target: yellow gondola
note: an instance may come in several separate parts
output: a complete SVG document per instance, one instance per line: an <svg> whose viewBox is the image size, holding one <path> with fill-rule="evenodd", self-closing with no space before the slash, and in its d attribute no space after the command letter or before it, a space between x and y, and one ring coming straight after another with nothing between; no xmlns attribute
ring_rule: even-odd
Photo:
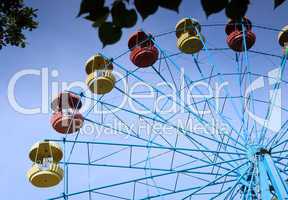
<svg viewBox="0 0 288 200"><path fill-rule="evenodd" d="M115 82L115 78L113 74L112 73L113 68L113 64L102 56L103 55L97 54L96 54L87 61L85 67L86 72L88 75L86 82L91 92L98 94L104 94L108 93L114 88Z"/></svg>
<svg viewBox="0 0 288 200"><path fill-rule="evenodd" d="M113 64L106 59L100 54L96 54L89 59L88 60L85 65L85 69L87 74L88 75L96 71L97 70L113 70Z"/></svg>
<svg viewBox="0 0 288 200"><path fill-rule="evenodd" d="M27 176L32 184L37 187L52 187L60 183L62 179L64 174L63 171L60 166L56 163L54 163L50 164L48 169L42 169L44 168L40 165L35 163L36 164L33 164L32 168L29 169L27 173Z"/></svg>
<svg viewBox="0 0 288 200"><path fill-rule="evenodd" d="M188 18L184 18L177 23L176 27L177 47L184 53L189 54L193 54L198 52L204 47L203 42L205 42L205 38L204 37L201 33L201 26L197 20Z"/></svg>
<svg viewBox="0 0 288 200"><path fill-rule="evenodd" d="M63 171L59 165L58 166L58 162L62 159L63 153L61 148L57 143L46 141L42 142L39 142L32 146L29 153L29 157L33 162L33 163L32 167L28 170L27 175L28 178L31 183L32 184L37 187L51 187L56 185L62 180L63 176Z"/></svg>
<svg viewBox="0 0 288 200"><path fill-rule="evenodd" d="M108 93L114 88L115 82L115 78L111 71L105 70L107 71L96 72L89 74L86 80L86 84L87 84L91 92L98 94L104 94Z"/></svg>
<svg viewBox="0 0 288 200"><path fill-rule="evenodd" d="M29 153L29 157L32 162L38 162L44 159L52 156L54 160L54 162L58 162L62 159L63 155L63 153L61 147L57 143L49 141L42 141L44 142L39 142L33 145L30 149Z"/></svg>

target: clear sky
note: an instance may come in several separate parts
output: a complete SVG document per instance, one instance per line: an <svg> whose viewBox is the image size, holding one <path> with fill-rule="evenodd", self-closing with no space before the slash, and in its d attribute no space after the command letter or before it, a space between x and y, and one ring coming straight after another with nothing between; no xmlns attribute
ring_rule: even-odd
<svg viewBox="0 0 288 200"><path fill-rule="evenodd" d="M178 13L161 9L153 16L143 22L139 17L138 24L133 28L123 30L123 35L120 42L102 49L102 45L98 39L98 34L88 21L76 17L79 7L80 1L76 0L71 1L55 0L46 1L26 0L27 4L40 10L38 12L40 24L37 30L27 33L28 46L24 49L12 47L3 48L0 52L0 80L1 130L1 138L2 142L0 148L2 155L0 162L0 176L2 180L0 184L0 192L2 200L42 199L59 195L62 191L62 185L57 188L40 190L33 187L26 178L26 171L31 165L28 155L29 148L33 143L46 138L61 138L51 127L49 123L51 112L31 115L26 115L16 112L10 104L7 95L7 89L9 81L14 74L23 69L29 69L40 70L47 67L50 74L48 82L50 90L52 81L68 81L66 82L85 80L84 63L89 57L97 52L101 52L109 57L114 57L127 50L127 42L129 35L138 28L142 28L147 31L155 34L173 30L176 24L181 18L189 16L197 19L202 24L226 23L227 20L223 12L211 16L207 19L200 5L199 0L184 0ZM288 3L274 11L272 0L253 0L247 14L253 23L279 29L288 23ZM41 105L41 80L39 76L28 76L18 81L16 86L15 95L18 102L25 107L35 107ZM280 48L277 42L276 32L257 30L257 42L255 49L279 55L281 54ZM203 29L207 41L214 45L213 47L226 47L224 27ZM175 36L159 39L159 44L170 53L177 52L175 45L176 40ZM127 55L121 59L121 63L129 69L133 69ZM264 59L257 60L257 72L267 71L265 67L260 64L260 60L267 63ZM59 76L51 78L51 72L54 68L58 70ZM181 65L181 59L187 59L182 56L175 58ZM79 178L79 188L87 188L81 184L82 178ZM78 191L76 182L73 187L74 191ZM224 61L219 62L227 68ZM75 173L82 174L77 169ZM48 97L51 98L51 90ZM266 67L271 67L271 63Z"/></svg>

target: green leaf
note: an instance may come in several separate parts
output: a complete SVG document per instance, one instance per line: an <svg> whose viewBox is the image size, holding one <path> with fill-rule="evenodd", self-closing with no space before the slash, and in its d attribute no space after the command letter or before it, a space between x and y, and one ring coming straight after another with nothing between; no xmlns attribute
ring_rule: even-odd
<svg viewBox="0 0 288 200"><path fill-rule="evenodd" d="M179 10L179 7L182 2L182 0L158 0L158 5L164 8L172 10L177 12L178 14Z"/></svg>
<svg viewBox="0 0 288 200"><path fill-rule="evenodd" d="M111 12L113 25L114 23L116 26L128 28L132 27L136 24L137 20L137 14L135 10L134 9L128 10L127 10L125 5L122 1L118 2L120 1L114 3Z"/></svg>
<svg viewBox="0 0 288 200"><path fill-rule="evenodd" d="M135 0L134 3L137 11L138 11L144 21L148 16L149 16L153 14L157 11L159 6L158 7L158 2L155 0Z"/></svg>
<svg viewBox="0 0 288 200"><path fill-rule="evenodd" d="M79 17L84 14L87 13L91 13L96 12L101 9L104 8L105 0L82 0L81 3L79 12L77 16L78 17Z"/></svg>
<svg viewBox="0 0 288 200"><path fill-rule="evenodd" d="M130 9L132 10L128 10L126 14L126 19L125 23L123 27L128 28L130 28L136 25L137 21L137 14L135 10L136 9Z"/></svg>
<svg viewBox="0 0 288 200"><path fill-rule="evenodd" d="M248 9L248 6L250 2L249 0L231 0L229 4L227 6L225 12L227 17L234 20L238 20L242 19L245 15Z"/></svg>
<svg viewBox="0 0 288 200"><path fill-rule="evenodd" d="M104 7L104 8L99 11L100 12L95 12L91 13L87 16L85 16L85 19L89 20L93 22L93 26L96 27L100 26L101 24L105 22L109 15L109 11L110 12L108 7Z"/></svg>
<svg viewBox="0 0 288 200"><path fill-rule="evenodd" d="M275 9L283 3L286 1L284 0L274 0L274 9Z"/></svg>
<svg viewBox="0 0 288 200"><path fill-rule="evenodd" d="M122 29L116 26L111 22L106 22L102 24L101 25L98 30L99 37L103 45L103 48L107 45L113 44L119 41L122 35Z"/></svg>
<svg viewBox="0 0 288 200"><path fill-rule="evenodd" d="M124 1L128 3L129 3L129 0L114 0L114 2L120 1Z"/></svg>
<svg viewBox="0 0 288 200"><path fill-rule="evenodd" d="M6 1L1 1L0 6L0 50L4 46L8 46L8 45L20 47L24 48L26 45L26 38L25 34L26 30L31 31L38 27L38 23L35 18L37 17L37 10L31 7L27 7L22 0L18 0L12 1L4 0Z"/></svg>
<svg viewBox="0 0 288 200"><path fill-rule="evenodd" d="M213 14L217 13L221 11L228 5L229 1L230 0L201 0L201 4L203 9L204 10L207 17L208 17L212 14Z"/></svg>

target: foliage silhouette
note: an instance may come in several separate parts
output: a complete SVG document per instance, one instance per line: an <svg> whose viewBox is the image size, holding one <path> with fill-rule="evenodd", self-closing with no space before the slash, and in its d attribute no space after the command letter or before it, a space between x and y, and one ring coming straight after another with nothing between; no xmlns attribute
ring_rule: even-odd
<svg viewBox="0 0 288 200"><path fill-rule="evenodd" d="M7 45L23 47L24 48L26 44L26 38L23 32L25 30L31 31L36 28L38 24L35 20L36 16L37 18L36 12L37 10L30 7L26 7L23 2L23 0L1 0L0 3L0 49Z"/></svg>
<svg viewBox="0 0 288 200"><path fill-rule="evenodd" d="M80 6L79 12L77 16L83 18L92 22L92 27L98 29L99 38L103 45L103 47L116 43L121 39L123 28L130 28L136 25L139 13L143 20L156 13L159 7L173 11L178 13L182 0L135 0L131 1L127 0L114 0L112 4L107 6L107 0L82 0ZM37 16L35 9L25 6L22 0L1 0L0 5L0 49L4 46L10 45L14 46L25 47L26 39L23 31L26 30L30 31L36 28L38 24L35 20ZM245 15L249 6L250 0L201 0L202 7L207 17L225 10L226 16L231 19L238 20L242 19ZM286 1L284 0L273 0L275 9Z"/></svg>
<svg viewBox="0 0 288 200"><path fill-rule="evenodd" d="M137 12L142 18L144 20L155 13L158 9L160 7L171 10L177 12L179 11L179 7L182 1L183 0L134 0L132 4L129 0L114 0L110 8L105 6L105 1L101 0L82 0L78 16L82 16L86 19L92 21L93 27L98 28L99 37L104 47L107 45L117 43L121 38L122 32L122 28L130 28L136 25L138 19ZM133 8L130 9L126 8L129 6ZM108 16L111 15L111 18ZM105 12L102 11L105 10ZM113 30L113 32L110 31Z"/></svg>

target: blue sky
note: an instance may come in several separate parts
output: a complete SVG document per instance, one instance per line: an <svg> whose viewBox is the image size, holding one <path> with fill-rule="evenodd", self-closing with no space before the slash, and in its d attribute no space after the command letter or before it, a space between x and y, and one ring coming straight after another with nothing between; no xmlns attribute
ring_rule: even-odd
<svg viewBox="0 0 288 200"><path fill-rule="evenodd" d="M89 57L97 52L101 52L109 57L114 57L127 50L127 42L129 35L139 28L155 34L173 30L177 22L184 17L191 16L203 24L226 23L227 19L222 12L211 16L207 20L198 0L184 0L180 8L179 14L161 9L153 16L143 22L139 17L138 24L133 28L123 30L123 35L120 42L102 49L102 45L98 38L98 34L88 21L76 17L79 7L79 1L46 1L26 0L27 4L38 9L40 25L37 30L27 33L28 46L24 49L12 47L3 48L0 53L0 87L1 95L0 99L1 111L1 133L2 143L0 148L3 156L0 162L1 170L0 175L2 179L0 186L1 199L43 199L60 194L63 186L54 189L40 190L32 187L26 178L26 171L31 165L28 155L29 147L37 141L46 138L61 138L50 126L49 122L51 113L31 115L24 115L15 111L9 103L7 95L7 89L10 78L17 72L24 69L40 69L47 67L50 74L53 69L59 70L59 77L49 77L49 90L53 81L68 81L66 82L85 80L84 63ZM253 23L279 29L288 23L288 7L287 3L274 11L272 1L253 0L247 14ZM16 86L15 95L19 103L27 107L34 107L41 104L41 81L38 75L22 78ZM257 34L257 41L255 49L280 55L281 51L277 41L277 36L275 32L259 30L254 30ZM208 42L218 47L226 47L225 36L224 27L203 29ZM177 51L175 45L176 39L174 35L158 39L161 47L172 53ZM272 63L265 66L266 60L260 56L252 65L256 66L255 72L267 72ZM129 70L134 68L125 55L119 62ZM183 65L189 61L185 56L179 56L174 59ZM225 69L229 68L224 61L218 61ZM81 178L78 186L83 189L82 180ZM77 192L77 183L72 188ZM142 75L149 80L149 75ZM74 173L81 173L77 168Z"/></svg>

